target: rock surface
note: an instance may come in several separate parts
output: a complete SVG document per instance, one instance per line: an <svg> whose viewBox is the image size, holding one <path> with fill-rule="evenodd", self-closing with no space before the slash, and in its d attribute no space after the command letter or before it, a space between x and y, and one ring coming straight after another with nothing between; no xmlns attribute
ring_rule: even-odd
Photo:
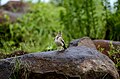
<svg viewBox="0 0 120 79"><path fill-rule="evenodd" d="M93 40L94 44L95 44L97 49L100 50L98 49L103 49L101 52L106 55L116 64L120 63L119 62L120 56L120 42L118 41L102 40ZM109 52L110 50L111 52L111 49L115 51L117 50L117 53L112 54L110 57ZM116 67L118 68L118 71L120 75L120 66ZM112 44L112 48L111 46Z"/></svg>
<svg viewBox="0 0 120 79"><path fill-rule="evenodd" d="M10 76L12 72L14 73L16 71L11 71L11 69L16 70L15 68L18 67L19 73L19 78L21 79L25 79L27 75L27 79L118 79L119 77L119 75L116 68L115 69L115 64L105 55L97 51L90 40L91 39L85 38L81 40L84 41L89 40L89 45L90 43L92 47L88 46L88 44L82 42L83 45L79 44L81 46L71 46L65 50L57 51L52 51L37 53L28 54L13 58L9 58L1 60L0 63L0 74L4 74L2 75L0 75L0 78L5 79L6 79ZM2 70L1 70L2 68L6 68ZM9 72L6 71L8 70Z"/></svg>
<svg viewBox="0 0 120 79"><path fill-rule="evenodd" d="M28 4L24 2L20 1L19 1L13 0L15 1L7 1L9 2L4 5L0 7L1 9L12 12L16 12L17 14L17 12L21 13L25 13L28 9Z"/></svg>
<svg viewBox="0 0 120 79"><path fill-rule="evenodd" d="M6 60L4 61L0 61L0 79L9 79L12 73L13 73L12 69L14 68L14 64L13 64L10 62Z"/></svg>
<svg viewBox="0 0 120 79"><path fill-rule="evenodd" d="M20 1L9 1L8 3L2 6L0 6L0 24L4 24L8 22L12 23L16 22L17 18L21 18L21 15L22 17L24 13L28 12L29 8L29 5L26 3L24 3Z"/></svg>
<svg viewBox="0 0 120 79"><path fill-rule="evenodd" d="M118 41L102 40L92 40L88 37L83 37L85 38L77 39L75 40L70 42L69 47L73 46L77 46L84 45L90 48L93 48L98 50L102 49L104 49L100 52L106 55L110 58L116 63L117 60L113 58L115 57L118 58L120 58L120 52L119 52L114 55L110 57L108 52L112 49L110 47L112 43L113 48L119 50L120 50L120 42Z"/></svg>
<svg viewBox="0 0 120 79"><path fill-rule="evenodd" d="M118 46L119 48L120 46L120 42L116 41L104 40L93 40L94 43L97 48L97 49L102 48L103 48L105 49L101 52L104 54L108 56L109 56L108 51L110 51L110 47L111 43L112 45L116 50Z"/></svg>
<svg viewBox="0 0 120 79"><path fill-rule="evenodd" d="M82 37L84 38L77 39L70 42L69 47L78 46L82 46L80 45L84 46L88 46L87 47L96 49L96 46L95 46L93 41L88 37Z"/></svg>

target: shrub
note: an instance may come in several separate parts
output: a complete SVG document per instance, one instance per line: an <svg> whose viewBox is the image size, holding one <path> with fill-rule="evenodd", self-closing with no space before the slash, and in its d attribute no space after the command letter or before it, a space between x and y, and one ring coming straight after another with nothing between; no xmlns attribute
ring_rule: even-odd
<svg viewBox="0 0 120 79"><path fill-rule="evenodd" d="M5 35L8 40L4 40L2 37L0 42L2 46L1 46L0 50L3 52L9 53L10 51L21 50L27 51L30 52L34 52L46 50L50 50L55 48L54 41L54 36L55 32L62 31L64 27L63 26L59 18L59 14L61 10L65 10L61 7L55 7L54 5L42 3L37 3L35 4L31 4L30 12L24 15L23 17L19 18L17 23L12 24L8 24L7 27L9 31L5 33ZM6 36L7 35L9 36Z"/></svg>

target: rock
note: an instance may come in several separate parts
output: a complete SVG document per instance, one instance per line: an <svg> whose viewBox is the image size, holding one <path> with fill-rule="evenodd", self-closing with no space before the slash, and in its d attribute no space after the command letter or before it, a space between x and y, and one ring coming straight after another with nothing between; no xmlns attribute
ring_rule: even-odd
<svg viewBox="0 0 120 79"><path fill-rule="evenodd" d="M100 50L98 49L103 49L101 52L106 55L110 58L116 63L117 60L113 58L115 57L118 58L120 58L120 52L116 53L111 56L109 55L109 51L114 50L115 50L115 49L120 51L120 42L116 41L104 40L93 40L94 44L95 44L97 49Z"/></svg>
<svg viewBox="0 0 120 79"><path fill-rule="evenodd" d="M98 49L103 48L105 49L101 52L104 54L108 56L109 56L108 51L110 51L110 47L111 43L112 45L116 50L118 46L119 48L120 46L120 42L116 41L104 40L93 40L94 43L97 48Z"/></svg>
<svg viewBox="0 0 120 79"><path fill-rule="evenodd" d="M120 56L119 52L112 57L111 58L108 52L110 51L110 45L113 44L111 45L115 48L113 49L117 49L120 50L119 46L120 48L120 42L116 41L104 40L92 40L88 37L84 37L79 39L73 40L74 41L70 42L69 47L73 46L77 46L82 45L86 46L90 48L93 48L98 50L103 49L101 52L106 55L110 58L116 63L116 60L114 58L116 55L116 58L119 58Z"/></svg>
<svg viewBox="0 0 120 79"><path fill-rule="evenodd" d="M18 51L14 51L13 53L9 54L6 55L5 58L18 56L26 54L28 54L28 52L20 50L16 50Z"/></svg>
<svg viewBox="0 0 120 79"><path fill-rule="evenodd" d="M9 79L13 71L12 69L14 68L14 64L11 64L13 63L6 60L2 61L0 61L0 79Z"/></svg>
<svg viewBox="0 0 120 79"><path fill-rule="evenodd" d="M22 14L20 13L13 13L8 11L2 10L0 10L0 24L13 23L17 21L17 18L20 18Z"/></svg>
<svg viewBox="0 0 120 79"><path fill-rule="evenodd" d="M28 9L28 5L29 7L28 3L26 3L21 1L17 1L13 0L15 1L7 1L9 2L4 5L0 7L2 9L10 12L21 13L25 13Z"/></svg>
<svg viewBox="0 0 120 79"><path fill-rule="evenodd" d="M111 48L111 44L113 49L114 47L114 51L115 49L120 51L120 42L118 41L103 40L92 40L88 37L84 37L84 38L77 39L72 41L73 42L70 42L69 46L71 47L72 46L76 46L83 45L88 47L95 48L99 51L102 51L100 52L106 55L116 64L118 64L119 61L118 60L120 57L120 52L110 55L109 52L111 50L110 46ZM120 68L118 65L118 71L120 75Z"/></svg>
<svg viewBox="0 0 120 79"><path fill-rule="evenodd" d="M69 48L65 49L67 50L55 51L51 51L36 53L27 54L20 56L19 56L15 58L10 58L4 59L0 61L0 68L3 66L7 67L6 68L6 70L12 69L16 70L14 68L18 67L17 72L19 69L19 73L18 75L20 79L25 79L27 75L27 79L119 79L119 75L116 68L115 69L115 65L112 60L111 60L105 55L97 51L94 47L92 43L92 42L90 43L91 39L90 41L87 37L86 39L82 40L83 41L89 40L89 44L91 45L89 45L86 43L81 43L83 44L82 46L80 42L80 46L73 46L70 44ZM4 74L4 75L0 75L0 78L5 79L6 79L10 76L11 72L5 73L3 73L3 71L1 71L0 70L0 74ZM13 63L15 64L11 66L10 67L8 63ZM3 62L8 62L6 63L2 63ZM6 71L4 71L4 72L8 72ZM15 72L14 70L13 74Z"/></svg>
<svg viewBox="0 0 120 79"><path fill-rule="evenodd" d="M5 24L9 22L12 23L16 22L17 18L21 18L21 16L25 13L29 11L29 5L26 3L19 1L9 1L8 3L0 7L0 24Z"/></svg>
<svg viewBox="0 0 120 79"><path fill-rule="evenodd" d="M93 42L89 37L82 37L84 38L77 39L70 42L69 47L74 46L82 46L80 45L84 46L88 46L87 47L96 49L96 47Z"/></svg>
<svg viewBox="0 0 120 79"><path fill-rule="evenodd" d="M101 52L106 55L116 64L120 63L119 62L118 59L120 59L120 42L118 41L102 40L93 40L94 44L95 44L97 49L100 50L98 49L103 49ZM116 51L117 49L117 53L115 53L111 55L110 56L109 51L111 51L112 50ZM120 66L116 67L118 68L118 71L120 75ZM111 45L112 45L112 46L111 47Z"/></svg>

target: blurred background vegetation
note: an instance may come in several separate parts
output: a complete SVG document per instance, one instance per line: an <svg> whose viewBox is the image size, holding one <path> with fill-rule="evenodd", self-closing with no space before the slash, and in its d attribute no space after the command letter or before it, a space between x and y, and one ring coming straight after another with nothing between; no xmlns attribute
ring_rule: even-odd
<svg viewBox="0 0 120 79"><path fill-rule="evenodd" d="M109 40L120 41L120 21L119 23L120 17L120 0L114 3L114 7L112 7L109 1L110 0L50 0L50 1L46 3L42 2L39 0L37 3L33 3L29 2L30 7L30 11L25 14L20 18L18 18L17 22L13 23L0 24L0 52L7 54L17 50L21 50L29 52L31 52L46 51L56 49L56 45L54 43L54 38L56 33L60 31L61 31L65 40L66 44L67 44L74 39L80 38L84 36L88 36L93 39L104 39ZM9 17L5 16L5 17L9 19Z"/></svg>

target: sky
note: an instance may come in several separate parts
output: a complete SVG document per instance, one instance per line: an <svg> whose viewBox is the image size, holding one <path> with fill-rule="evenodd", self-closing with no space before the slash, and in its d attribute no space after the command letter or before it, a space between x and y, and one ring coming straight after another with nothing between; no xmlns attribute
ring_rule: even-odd
<svg viewBox="0 0 120 79"><path fill-rule="evenodd" d="M116 0L110 0L111 5L114 5L114 2L118 1Z"/></svg>

